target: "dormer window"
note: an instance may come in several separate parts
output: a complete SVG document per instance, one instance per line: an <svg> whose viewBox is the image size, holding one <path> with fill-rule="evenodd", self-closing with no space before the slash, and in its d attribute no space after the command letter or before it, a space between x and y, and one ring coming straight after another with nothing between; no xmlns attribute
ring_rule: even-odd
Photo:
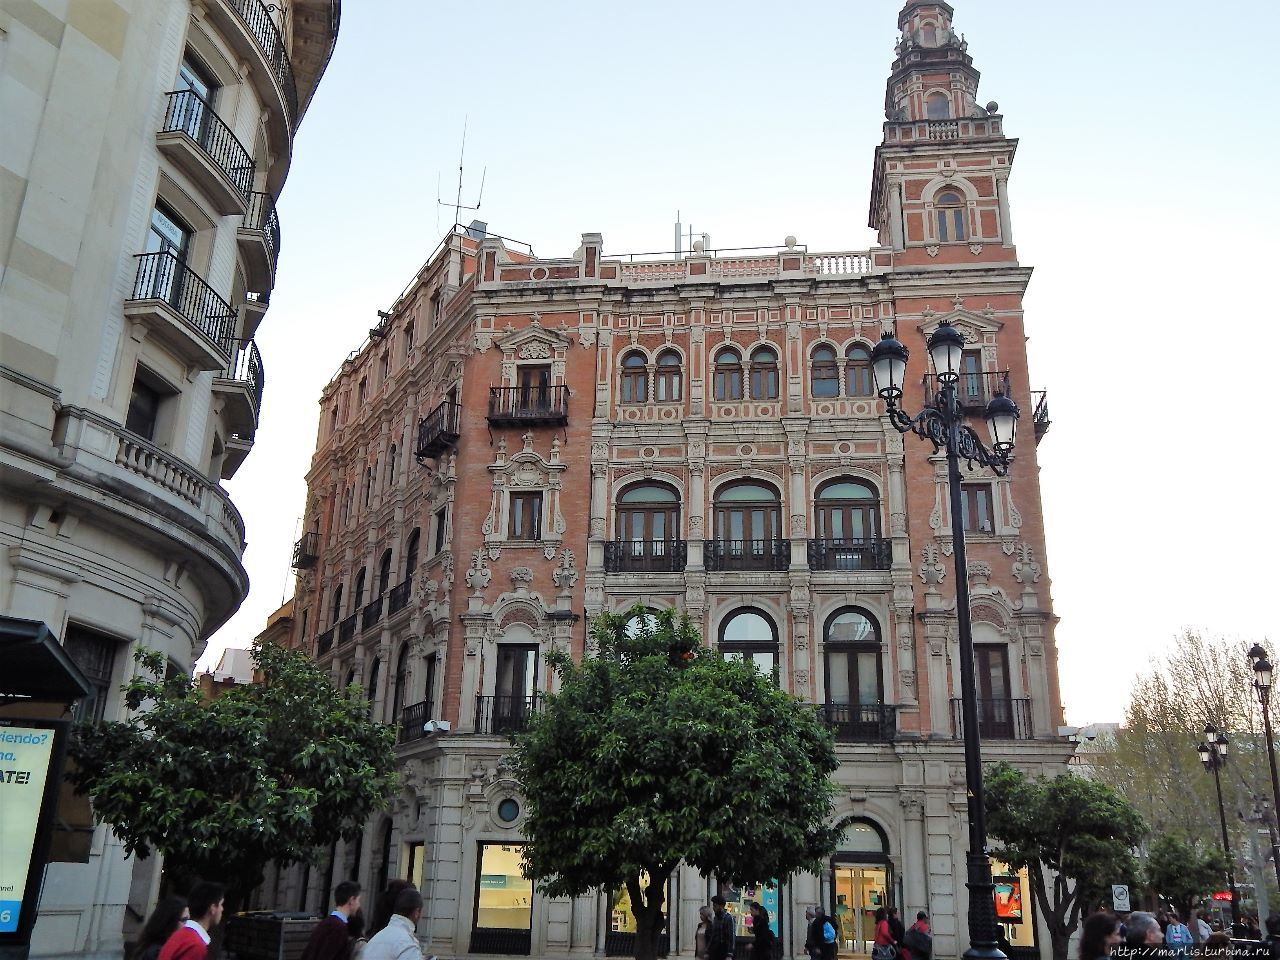
<svg viewBox="0 0 1280 960"><path fill-rule="evenodd" d="M937 225L938 242L963 241L967 239L966 223L966 206L963 197L954 190L944 190L935 199L935 209Z"/></svg>
<svg viewBox="0 0 1280 960"><path fill-rule="evenodd" d="M930 120L942 120L951 119L951 110L950 99L947 94L940 92L929 93L926 99L926 117ZM931 43L925 45L933 46L937 44Z"/></svg>

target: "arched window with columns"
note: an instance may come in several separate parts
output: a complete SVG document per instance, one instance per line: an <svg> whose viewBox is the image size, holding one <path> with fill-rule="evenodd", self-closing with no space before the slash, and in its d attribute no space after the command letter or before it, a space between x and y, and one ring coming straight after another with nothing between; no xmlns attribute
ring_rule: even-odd
<svg viewBox="0 0 1280 960"><path fill-rule="evenodd" d="M722 657L752 663L760 673L776 682L778 667L778 638L776 625L771 617L757 608L741 608L729 615L720 626L719 649Z"/></svg>
<svg viewBox="0 0 1280 960"><path fill-rule="evenodd" d="M735 348L727 347L720 350L716 355L714 364L713 385L715 399L721 401L735 401L743 399L743 386L741 354Z"/></svg>
<svg viewBox="0 0 1280 960"><path fill-rule="evenodd" d="M846 365L845 369L846 393L849 397L874 397L876 393L871 363L871 352L864 344L853 344L846 351Z"/></svg>
<svg viewBox="0 0 1280 960"><path fill-rule="evenodd" d="M965 198L955 188L945 188L935 196L934 204L938 242L958 242L967 240L967 231L966 227L967 209Z"/></svg>
<svg viewBox="0 0 1280 960"><path fill-rule="evenodd" d="M811 397L816 398L833 398L839 396L839 380L835 349L826 345L821 345L813 349L811 356Z"/></svg>
<svg viewBox="0 0 1280 960"><path fill-rule="evenodd" d="M641 571L668 571L682 569L672 564L683 560L683 541L681 537L680 497L677 491L667 483L643 482L627 486L620 492L616 506L616 541L607 552L606 570L610 572Z"/></svg>
<svg viewBox="0 0 1280 960"><path fill-rule="evenodd" d="M769 347L759 347L751 353L750 376L751 398L755 400L774 400L779 398L779 368L777 351Z"/></svg>
<svg viewBox="0 0 1280 960"><path fill-rule="evenodd" d="M785 569L789 562L789 541L784 539L779 492L771 485L746 479L721 487L716 494L714 506L714 537L704 558L708 569L748 569L771 570Z"/></svg>
<svg viewBox="0 0 1280 960"><path fill-rule="evenodd" d="M658 402L679 402L682 398L682 362L679 354L673 350L665 350L658 355L655 377L655 394L654 399Z"/></svg>
<svg viewBox="0 0 1280 960"><path fill-rule="evenodd" d="M824 483L818 488L814 503L814 521L817 537L810 548L810 565L813 569L838 570L889 569L889 545L881 539L881 508L878 493L867 481L851 478L837 478Z"/></svg>
<svg viewBox="0 0 1280 960"><path fill-rule="evenodd" d="M868 611L854 607L844 607L832 614L825 622L823 648L825 683L824 712L838 739L849 742L878 742L892 739L896 729L896 710L884 704L883 670L881 656L880 626Z"/></svg>
<svg viewBox="0 0 1280 960"><path fill-rule="evenodd" d="M622 362L620 402L626 404L644 404L648 398L648 373L645 356L636 350L625 355Z"/></svg>

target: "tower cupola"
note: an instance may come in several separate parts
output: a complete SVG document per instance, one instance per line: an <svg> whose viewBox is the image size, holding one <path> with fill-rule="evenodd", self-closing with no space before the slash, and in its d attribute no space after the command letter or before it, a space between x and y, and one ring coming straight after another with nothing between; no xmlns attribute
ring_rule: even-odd
<svg viewBox="0 0 1280 960"><path fill-rule="evenodd" d="M981 114L976 103L977 88L980 75L967 52L967 41L953 29L953 8L945 2L919 2L912 0L903 7L898 19L900 36L895 46L895 57L886 91L886 118L892 120L947 120Z"/></svg>

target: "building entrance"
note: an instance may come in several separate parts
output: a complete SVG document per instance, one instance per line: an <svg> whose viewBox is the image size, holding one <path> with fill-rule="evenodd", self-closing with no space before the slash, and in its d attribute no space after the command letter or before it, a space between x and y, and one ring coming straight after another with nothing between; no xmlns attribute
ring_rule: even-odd
<svg viewBox="0 0 1280 960"><path fill-rule="evenodd" d="M852 866L840 864L834 867L833 886L834 902L831 912L836 921L838 953L840 957L870 955L875 934L874 912L880 907L888 905L889 876L887 867L883 865Z"/></svg>

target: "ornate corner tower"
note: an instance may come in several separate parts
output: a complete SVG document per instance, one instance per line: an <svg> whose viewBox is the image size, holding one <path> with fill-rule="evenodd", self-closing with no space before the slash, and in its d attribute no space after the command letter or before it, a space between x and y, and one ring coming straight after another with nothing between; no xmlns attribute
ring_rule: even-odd
<svg viewBox="0 0 1280 960"><path fill-rule="evenodd" d="M953 28L953 8L945 2L907 2L898 16L900 35L886 88L884 137L875 154L868 225L877 230L880 244L894 248L897 265L992 263L1014 260L1006 185L1018 141L1006 137L996 102L978 105L979 72L974 68L965 38Z"/></svg>

